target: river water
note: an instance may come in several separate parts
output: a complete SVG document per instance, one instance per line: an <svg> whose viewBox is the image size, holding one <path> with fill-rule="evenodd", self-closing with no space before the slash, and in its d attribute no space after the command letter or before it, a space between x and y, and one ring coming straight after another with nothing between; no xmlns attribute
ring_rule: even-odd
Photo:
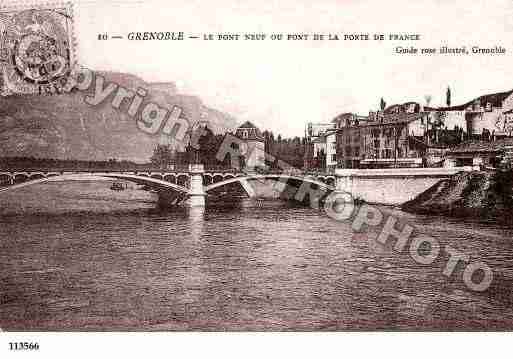
<svg viewBox="0 0 513 359"><path fill-rule="evenodd" d="M36 185L0 194L0 327L4 330L286 330L484 330L513 329L513 228L467 220L407 214L392 208L381 208L415 227L417 233L425 233L475 259L486 262L494 271L494 281L488 290L480 293L469 291L462 281L462 268L458 267L449 279L441 274L447 262L443 255L431 265L417 264L408 254L395 252L391 245L382 246L373 239L380 229L370 227L359 233L352 231L350 222L339 222L329 218L323 211L277 201L253 202L249 200L199 209L158 210L152 193L133 189L114 193L106 183L91 182Z"/></svg>

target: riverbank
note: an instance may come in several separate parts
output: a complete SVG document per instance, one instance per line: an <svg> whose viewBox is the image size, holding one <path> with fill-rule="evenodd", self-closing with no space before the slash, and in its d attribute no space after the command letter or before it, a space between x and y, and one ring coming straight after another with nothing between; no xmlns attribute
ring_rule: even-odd
<svg viewBox="0 0 513 359"><path fill-rule="evenodd" d="M486 219L494 219L506 222L512 222L511 213L513 206L513 172L498 172L476 171L462 173L455 175L449 179L443 180L438 183L412 200L403 204L402 209L409 212L422 214L443 215L458 217L472 217Z"/></svg>

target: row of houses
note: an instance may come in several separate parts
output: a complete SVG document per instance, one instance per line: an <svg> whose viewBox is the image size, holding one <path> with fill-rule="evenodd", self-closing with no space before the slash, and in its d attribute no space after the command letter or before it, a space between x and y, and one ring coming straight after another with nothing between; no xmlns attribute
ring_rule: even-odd
<svg viewBox="0 0 513 359"><path fill-rule="evenodd" d="M366 116L349 113L341 114L328 123L308 123L306 129L307 147L304 164L306 169L332 170L336 168L374 168L478 165L495 167L500 159L500 151L513 145L511 138L513 133L513 90L505 92L485 95L458 106L434 108L414 102L393 105L379 111L372 111ZM484 147L487 151L473 151Z"/></svg>

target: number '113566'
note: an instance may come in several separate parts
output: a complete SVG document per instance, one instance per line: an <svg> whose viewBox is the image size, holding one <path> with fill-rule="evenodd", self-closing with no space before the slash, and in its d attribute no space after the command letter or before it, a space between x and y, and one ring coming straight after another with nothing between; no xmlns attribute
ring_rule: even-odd
<svg viewBox="0 0 513 359"><path fill-rule="evenodd" d="M9 350L15 351L26 350L39 350L39 345L38 343L24 342L10 342L9 345Z"/></svg>

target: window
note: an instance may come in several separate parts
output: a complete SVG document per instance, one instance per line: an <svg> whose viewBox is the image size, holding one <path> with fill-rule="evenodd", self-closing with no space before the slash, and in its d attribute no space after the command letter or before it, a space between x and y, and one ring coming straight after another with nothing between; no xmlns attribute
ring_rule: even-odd
<svg viewBox="0 0 513 359"><path fill-rule="evenodd" d="M331 160L332 162L336 162L336 154L332 154L331 158L332 156Z"/></svg>
<svg viewBox="0 0 513 359"><path fill-rule="evenodd" d="M360 155L360 149L359 147L355 147L354 150L354 155L355 157L359 157Z"/></svg>
<svg viewBox="0 0 513 359"><path fill-rule="evenodd" d="M346 146L345 149L345 153L347 157L350 157L351 155L351 148L350 146Z"/></svg>

